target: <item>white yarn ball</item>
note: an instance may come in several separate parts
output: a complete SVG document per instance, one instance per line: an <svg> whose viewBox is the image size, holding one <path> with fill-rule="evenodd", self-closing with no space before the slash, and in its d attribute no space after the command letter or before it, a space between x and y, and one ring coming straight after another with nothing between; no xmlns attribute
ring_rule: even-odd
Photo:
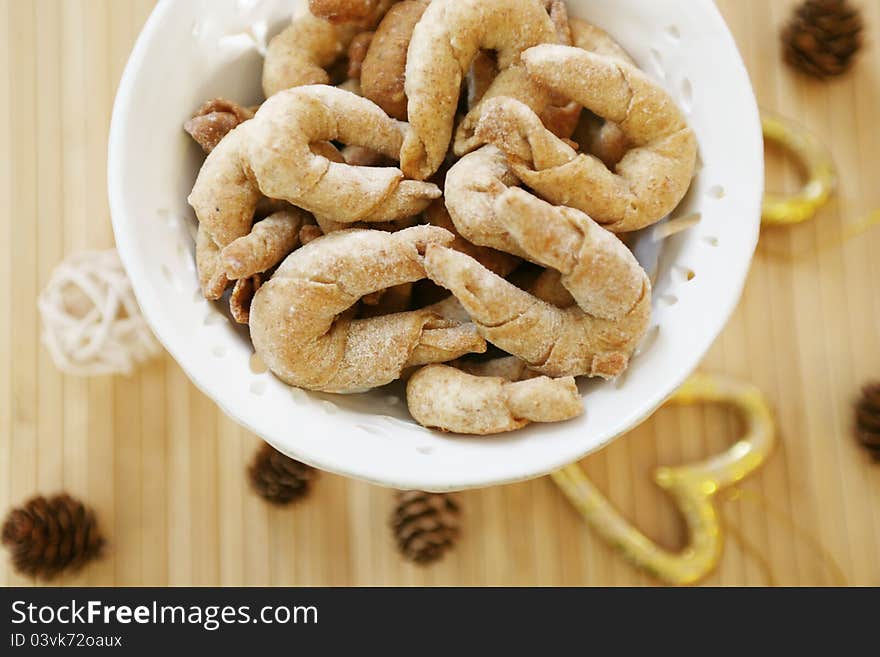
<svg viewBox="0 0 880 657"><path fill-rule="evenodd" d="M104 251L91 251L74 254L57 266L38 300L38 306L43 326L42 339L58 368L67 373L82 376L94 376L108 374L130 374L136 365L157 355L160 349L138 307L132 288L115 249Z"/></svg>

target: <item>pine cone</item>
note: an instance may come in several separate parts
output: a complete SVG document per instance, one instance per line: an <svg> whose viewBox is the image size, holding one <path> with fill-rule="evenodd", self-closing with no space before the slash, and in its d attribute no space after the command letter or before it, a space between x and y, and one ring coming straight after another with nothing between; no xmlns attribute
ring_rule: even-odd
<svg viewBox="0 0 880 657"><path fill-rule="evenodd" d="M862 397L856 404L856 434L858 439L876 460L880 461L880 381L864 385Z"/></svg>
<svg viewBox="0 0 880 657"><path fill-rule="evenodd" d="M459 534L459 508L453 497L447 494L437 494L418 491L397 492L397 506L392 517L392 526L400 550L405 557L417 563L426 564L440 559L447 550L451 549Z"/></svg>
<svg viewBox="0 0 880 657"><path fill-rule="evenodd" d="M264 444L257 453L248 471L252 486L256 493L271 504L282 506L304 497L309 492L311 482L317 471L310 466L290 458L276 450L270 444Z"/></svg>
<svg viewBox="0 0 880 657"><path fill-rule="evenodd" d="M862 44L863 21L859 10L850 5L848 0L807 0L798 7L782 34L786 61L792 66L816 78L826 78L843 74L849 69Z"/></svg>
<svg viewBox="0 0 880 657"><path fill-rule="evenodd" d="M22 507L14 509L6 516L2 531L2 543L10 549L14 568L22 574L49 580L64 570L75 571L91 560L100 556L104 543L93 511L67 494L60 494L47 499L41 495L33 498Z"/></svg>

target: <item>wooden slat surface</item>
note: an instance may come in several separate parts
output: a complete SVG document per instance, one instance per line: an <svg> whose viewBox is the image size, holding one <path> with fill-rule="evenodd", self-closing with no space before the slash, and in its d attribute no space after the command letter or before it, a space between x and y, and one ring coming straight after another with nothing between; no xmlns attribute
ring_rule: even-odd
<svg viewBox="0 0 880 657"><path fill-rule="evenodd" d="M283 584L640 585L654 582L627 565L586 528L549 479L461 494L465 513L462 539L455 553L427 570L408 565L397 556L386 525L392 498L387 490L323 474L308 502L289 510L269 509L247 491L243 468L259 441L224 417L166 356L129 378L77 379L59 375L41 344L35 300L55 264L68 252L113 245L104 186L107 131L116 82L153 0L0 0L0 275L6 289L0 303L0 451L0 510L35 493L65 489L88 500L97 510L111 544L106 559L62 583L88 585ZM781 63L777 33L793 1L719 0L750 68L761 105L809 125L832 149L841 172L840 196L818 221L791 229L765 230L740 308L703 367L751 379L767 393L778 413L781 445L769 465L745 486L744 498L723 507L732 531L720 569L708 584L831 584L830 560L837 562L849 584L880 585L880 470L854 444L850 434L851 402L862 381L880 374L880 228L840 246L822 247L839 239L845 227L880 204L877 115L880 110L880 50L872 46L852 76L824 85L791 74ZM652 537L673 548L682 541L680 521L649 480L653 466L694 460L721 449L736 436L736 422L721 409L665 409L637 430L584 463L597 484ZM793 168L773 153L769 178L776 187L796 184ZM880 3L863 2L874 42L880 30ZM0 561L0 585L29 584L4 561Z"/></svg>

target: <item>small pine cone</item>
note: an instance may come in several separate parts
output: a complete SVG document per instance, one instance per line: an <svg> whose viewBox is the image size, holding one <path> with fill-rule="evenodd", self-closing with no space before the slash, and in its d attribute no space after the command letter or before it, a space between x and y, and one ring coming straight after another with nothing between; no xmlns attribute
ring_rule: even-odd
<svg viewBox="0 0 880 657"><path fill-rule="evenodd" d="M67 494L61 494L48 498L38 496L31 499L22 507L11 510L4 521L2 532L2 542L11 552L13 567L22 574L48 580L65 570L76 571L90 561L100 556L104 543L98 527L94 512Z"/></svg>
<svg viewBox="0 0 880 657"><path fill-rule="evenodd" d="M276 450L270 444L263 444L249 468L248 473L254 491L269 503L280 506L286 505L303 497L308 494L311 482L317 472L314 468L284 455Z"/></svg>
<svg viewBox="0 0 880 657"><path fill-rule="evenodd" d="M401 553L407 558L419 564L425 564L441 559L445 552L452 548L459 535L459 507L451 495L430 493L418 491L402 491L396 493L397 505L392 517L391 524Z"/></svg>
<svg viewBox="0 0 880 657"><path fill-rule="evenodd" d="M860 12L846 0L806 0L797 8L782 34L786 62L807 74L820 79L841 75L849 69L862 44L863 21Z"/></svg>
<svg viewBox="0 0 880 657"><path fill-rule="evenodd" d="M856 435L860 442L872 455L875 460L880 461L880 381L866 384L863 389L862 396L856 405Z"/></svg>

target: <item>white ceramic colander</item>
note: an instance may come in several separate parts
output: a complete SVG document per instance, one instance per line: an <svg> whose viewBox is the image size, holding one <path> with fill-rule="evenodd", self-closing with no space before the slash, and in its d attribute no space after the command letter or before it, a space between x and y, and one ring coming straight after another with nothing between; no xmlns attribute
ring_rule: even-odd
<svg viewBox="0 0 880 657"><path fill-rule="evenodd" d="M701 214L700 223L664 242L657 264L653 326L626 375L611 383L584 381L586 415L566 423L533 426L513 434L486 438L450 436L424 429L410 419L398 386L350 396L319 395L289 388L268 373L251 370L252 348L245 331L233 325L219 307L201 298L194 263L194 215L185 202L203 157L181 128L183 121L205 100L219 95L247 104L260 101L261 50L267 38L305 6L305 0L161 0L145 27L127 65L115 104L109 147L109 194L118 249L144 313L159 339L199 388L233 418L290 456L330 471L394 487L447 490L504 483L545 474L598 449L651 414L692 372L725 324L738 301L757 241L763 185L763 149L758 111L746 70L724 21L711 0L568 0L569 11L608 30L649 74L666 86L684 109L699 138L701 166L690 193L675 215ZM649 233L642 236L637 251L643 260L656 250Z"/></svg>

